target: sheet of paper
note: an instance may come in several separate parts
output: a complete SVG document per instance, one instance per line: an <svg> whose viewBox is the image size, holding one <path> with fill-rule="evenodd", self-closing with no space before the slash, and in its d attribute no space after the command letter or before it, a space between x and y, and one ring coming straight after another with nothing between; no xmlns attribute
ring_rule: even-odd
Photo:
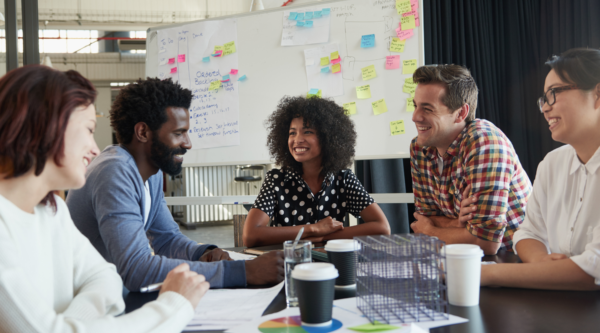
<svg viewBox="0 0 600 333"><path fill-rule="evenodd" d="M399 53L404 52L405 42L405 40L401 40L400 38L392 38L390 45L390 51Z"/></svg>
<svg viewBox="0 0 600 333"><path fill-rule="evenodd" d="M253 255L236 252L227 250L223 250L227 252L228 252L229 256L234 260L252 260L256 258L258 256Z"/></svg>
<svg viewBox="0 0 600 333"><path fill-rule="evenodd" d="M393 136L406 133L405 132L404 121L402 120L397 120L399 121L394 121L390 122L390 127L391 135Z"/></svg>
<svg viewBox="0 0 600 333"><path fill-rule="evenodd" d="M370 85L363 85L365 86L360 86L356 87L357 97L359 99L366 99L371 98L371 96Z"/></svg>
<svg viewBox="0 0 600 333"><path fill-rule="evenodd" d="M198 330L217 329L214 327L220 327L220 329L228 329L251 321L261 317L263 312L282 289L284 282L273 287L265 289L210 289L202 298L196 308L194 316L185 330ZM209 327L204 329L203 325Z"/></svg>
<svg viewBox="0 0 600 333"><path fill-rule="evenodd" d="M392 56L386 56L386 69L398 69L400 65L400 56L398 55L394 55Z"/></svg>
<svg viewBox="0 0 600 333"><path fill-rule="evenodd" d="M291 11L284 11L282 20L283 28L281 42L281 46L305 45L325 43L329 41L331 16L322 14L323 7L309 7L299 11L300 10L295 11L296 15L296 20L290 20L289 18ZM305 19L305 13L311 13L313 19L310 19L311 25L308 27L304 21L301 27L295 24ZM319 16L315 15L315 12L320 12Z"/></svg>
<svg viewBox="0 0 600 333"><path fill-rule="evenodd" d="M334 52L339 52L339 46L336 42L331 44L327 44L317 47L304 50L305 66L307 77L307 90L315 88L322 90L323 97L333 97L343 95L343 79L342 75L324 75L321 71L321 64L327 62L324 66L329 65L329 55ZM327 66L327 71L331 70Z"/></svg>
<svg viewBox="0 0 600 333"><path fill-rule="evenodd" d="M361 48L370 48L375 47L375 35L373 34L369 34L371 35L363 35L361 39Z"/></svg>
<svg viewBox="0 0 600 333"><path fill-rule="evenodd" d="M374 102L372 102L372 107L375 115L377 115L388 112L387 106L385 100L386 99L381 99Z"/></svg>
<svg viewBox="0 0 600 333"><path fill-rule="evenodd" d="M357 113L356 104L356 102L352 102L348 103L342 104L346 115L352 115Z"/></svg>
<svg viewBox="0 0 600 333"><path fill-rule="evenodd" d="M411 59L413 60L404 60L403 63L403 74L413 74L417 68L417 60L415 59Z"/></svg>
<svg viewBox="0 0 600 333"><path fill-rule="evenodd" d="M361 69L363 82L374 78L377 77L377 76L374 64Z"/></svg>

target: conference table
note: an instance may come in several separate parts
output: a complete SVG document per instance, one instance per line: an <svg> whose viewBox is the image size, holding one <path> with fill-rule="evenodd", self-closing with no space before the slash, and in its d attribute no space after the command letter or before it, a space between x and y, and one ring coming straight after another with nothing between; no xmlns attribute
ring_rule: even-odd
<svg viewBox="0 0 600 333"><path fill-rule="evenodd" d="M506 288L495 288L481 287L480 292L480 306L468 307L449 306L449 313L470 320L466 323L435 328L429 331L433 333L520 333L539 332L544 333L559 332L563 333L580 332L600 332L600 292L590 291L554 291ZM155 299L158 293L143 294L136 292L130 292L125 298L126 312L130 312ZM519 257L509 252L499 252L496 256L484 256L482 261L494 261L498 263L519 263ZM283 289L275 298L265 311L264 315L274 313L285 309L286 305L285 293ZM346 298L355 296L352 291L336 291L336 299ZM239 250L242 248L231 248L230 250Z"/></svg>

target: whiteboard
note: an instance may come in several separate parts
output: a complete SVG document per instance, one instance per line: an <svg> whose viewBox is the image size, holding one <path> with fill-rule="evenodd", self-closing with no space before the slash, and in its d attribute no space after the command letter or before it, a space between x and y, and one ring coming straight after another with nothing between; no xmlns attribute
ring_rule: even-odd
<svg viewBox="0 0 600 333"><path fill-rule="evenodd" d="M424 65L422 2L419 3L420 26L414 28L414 36L406 40L404 53L389 52L389 44L401 19L395 8L395 0L347 0L342 1L328 1L278 8L175 25L148 29L146 64L146 74L150 77L158 77L159 51L157 33L164 29L188 29L198 23L212 21L235 22L237 30L236 44L239 75L247 75L247 80L238 83L240 144L232 146L189 150L184 159L184 166L199 166L272 163L266 145L267 134L264 122L275 109L280 99L286 95L306 95L308 88L304 50L338 42L340 56L342 60L343 94L332 98L339 105L356 101L357 114L350 116L354 123L358 134L355 160L409 157L410 142L417 134L412 118L412 113L407 111L406 101L410 94L402 92L404 80L412 74L402 74L402 69L385 70L386 55L400 55L400 61L416 59L418 67ZM284 11L299 10L305 7L331 8L330 34L328 43L291 46L281 46ZM389 111L375 116L371 103L384 97ZM390 122L404 120L405 134L391 136ZM371 99L357 99L356 86L371 85ZM361 68L375 65L377 77L363 82ZM375 34L375 48L360 48L361 36Z"/></svg>

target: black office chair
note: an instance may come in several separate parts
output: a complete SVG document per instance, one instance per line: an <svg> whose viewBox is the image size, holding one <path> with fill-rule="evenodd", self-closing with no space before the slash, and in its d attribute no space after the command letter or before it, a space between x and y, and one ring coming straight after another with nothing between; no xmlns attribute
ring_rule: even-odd
<svg viewBox="0 0 600 333"><path fill-rule="evenodd" d="M236 173L234 181L239 182L246 182L246 195L250 195L250 182L259 182L264 179L265 165L236 165ZM255 175L254 170L261 170L263 174L259 175ZM249 211L252 205L243 205ZM254 185L255 188L258 188L258 185Z"/></svg>

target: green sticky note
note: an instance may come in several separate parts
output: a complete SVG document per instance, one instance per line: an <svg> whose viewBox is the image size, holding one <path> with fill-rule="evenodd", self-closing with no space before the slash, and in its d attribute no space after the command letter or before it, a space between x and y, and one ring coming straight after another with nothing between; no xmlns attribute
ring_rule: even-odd
<svg viewBox="0 0 600 333"><path fill-rule="evenodd" d="M329 63L329 58L327 57L322 57L320 61L320 65L323 66L327 66Z"/></svg>
<svg viewBox="0 0 600 333"><path fill-rule="evenodd" d="M220 81L221 80L216 80L218 81L213 81L211 82L209 87L209 91L212 90L216 90L220 88L222 84Z"/></svg>
<svg viewBox="0 0 600 333"><path fill-rule="evenodd" d="M407 112L414 112L415 110L413 99L415 98L408 98L407 101L407 108L406 106Z"/></svg>
<svg viewBox="0 0 600 333"><path fill-rule="evenodd" d="M416 27L415 16L413 15L408 15L410 16L402 17L400 21L401 25L401 31L413 29Z"/></svg>
<svg viewBox="0 0 600 333"><path fill-rule="evenodd" d="M352 102L348 103L342 104L346 115L352 115L357 113L356 104L356 102Z"/></svg>
<svg viewBox="0 0 600 333"><path fill-rule="evenodd" d="M407 78L405 80L406 85L407 84L414 84L413 78L411 77Z"/></svg>
<svg viewBox="0 0 600 333"><path fill-rule="evenodd" d="M373 109L375 115L377 115L388 112L387 106L385 102L385 99L381 99L371 103L373 104L372 105Z"/></svg>
<svg viewBox="0 0 600 333"><path fill-rule="evenodd" d="M332 52L330 56L331 59L334 60L338 58L339 56L339 52L337 51L333 52Z"/></svg>
<svg viewBox="0 0 600 333"><path fill-rule="evenodd" d="M397 0L396 2L396 6L397 12L399 15L412 11L411 5L411 1L409 0Z"/></svg>
<svg viewBox="0 0 600 333"><path fill-rule="evenodd" d="M390 127L391 135L393 136L406 133L405 132L405 129L403 120L397 120L399 121L394 121L390 122Z"/></svg>
<svg viewBox="0 0 600 333"><path fill-rule="evenodd" d="M366 81L374 78L377 76L374 65L370 65L361 69L362 73L362 77L364 81Z"/></svg>
<svg viewBox="0 0 600 333"><path fill-rule="evenodd" d="M399 52L404 52L405 42L405 40L401 40L398 38L392 38L392 40L390 44L390 49L388 49L392 52L396 52L401 53Z"/></svg>
<svg viewBox="0 0 600 333"><path fill-rule="evenodd" d="M236 52L236 49L235 42L233 41L223 45L223 56L225 56Z"/></svg>
<svg viewBox="0 0 600 333"><path fill-rule="evenodd" d="M363 85L365 86L360 86L356 87L357 97L359 99L366 99L371 98L370 85Z"/></svg>
<svg viewBox="0 0 600 333"><path fill-rule="evenodd" d="M357 326L349 327L347 328L358 332L363 332L367 333L372 332L383 332L385 331L399 329L404 327L395 326L386 324L382 324L378 322L375 322L375 324L370 324L372 323Z"/></svg>
<svg viewBox="0 0 600 333"><path fill-rule="evenodd" d="M411 59L413 60L404 60L403 63L403 74L413 74L417 68L417 60L415 59Z"/></svg>

